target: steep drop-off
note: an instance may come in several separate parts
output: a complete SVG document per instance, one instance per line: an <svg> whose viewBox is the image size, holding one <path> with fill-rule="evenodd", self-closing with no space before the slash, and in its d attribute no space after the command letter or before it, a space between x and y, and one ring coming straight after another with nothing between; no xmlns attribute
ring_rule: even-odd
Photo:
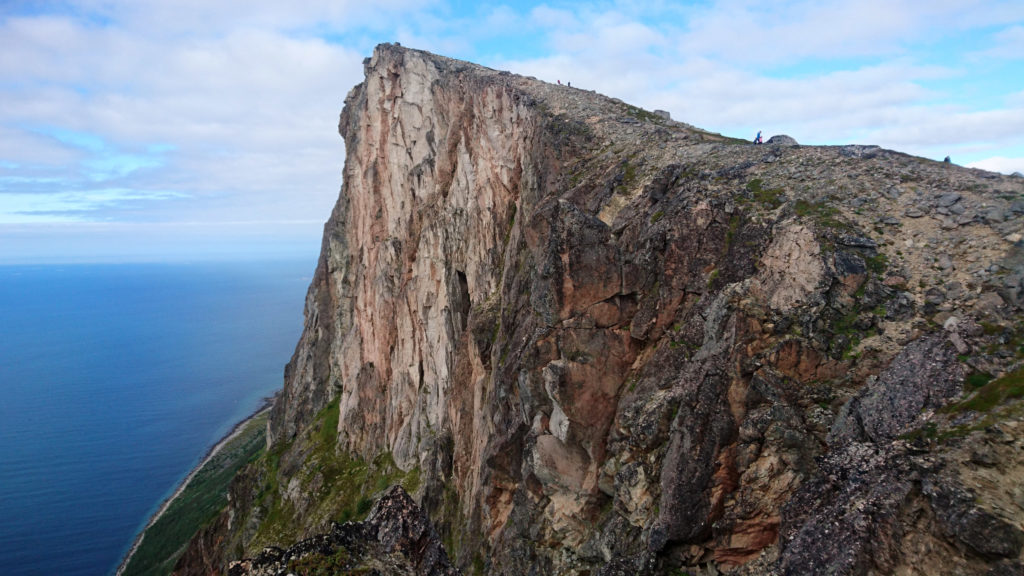
<svg viewBox="0 0 1024 576"><path fill-rule="evenodd" d="M814 147L772 143L758 146L712 134L594 93L513 75L393 45L381 45L366 63L366 79L348 94L339 127L347 145L343 189L325 230L320 261L307 297L305 327L272 412L266 455L238 476L222 518L197 536L177 567L180 574L340 573L355 548L404 554L373 523L331 524L360 518L391 484L402 484L431 520L453 564L465 573L526 574L782 573L787 574L1020 574L1024 519L1024 371L1023 179L938 163L870 146ZM415 573L419 558L373 564L380 573ZM359 533L370 543L357 545L329 535ZM288 552L260 552L316 536Z"/></svg>

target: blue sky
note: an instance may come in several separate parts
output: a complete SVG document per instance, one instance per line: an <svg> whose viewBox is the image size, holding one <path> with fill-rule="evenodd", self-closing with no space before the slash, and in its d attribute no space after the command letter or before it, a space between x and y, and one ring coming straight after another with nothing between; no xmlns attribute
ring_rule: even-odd
<svg viewBox="0 0 1024 576"><path fill-rule="evenodd" d="M84 0L0 2L0 263L229 259L317 256L320 232L340 189L344 147L336 132L338 114L348 90L362 79L362 61L377 43L390 41L551 81L562 80L648 108L669 110L675 119L740 138L785 133L806 144L872 143L913 154L1004 172L1024 171L1024 1L937 0L629 2L516 2L498 3L329 0L292 3L260 0Z"/></svg>

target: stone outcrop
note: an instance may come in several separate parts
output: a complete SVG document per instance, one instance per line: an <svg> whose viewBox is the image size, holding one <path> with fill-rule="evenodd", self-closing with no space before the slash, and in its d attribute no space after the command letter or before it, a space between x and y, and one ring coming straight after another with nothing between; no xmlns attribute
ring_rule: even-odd
<svg viewBox="0 0 1024 576"><path fill-rule="evenodd" d="M922 337L909 343L878 378L871 381L843 406L829 434L828 441L832 447L844 446L852 441L866 441L883 444L893 441L913 428L925 411L938 409L960 394L965 373L962 365L957 361L954 345L940 335Z"/></svg>
<svg viewBox="0 0 1024 576"><path fill-rule="evenodd" d="M268 454L240 476L222 519L194 541L196 565L179 564L179 574L216 572L241 557L255 558L275 538L338 539L329 520L349 512L347 479L366 470L343 462L379 462L385 478L402 476L463 572L495 574L775 574L927 573L928 567L955 566L962 574L1009 573L1020 566L1024 500L1012 492L1024 476L1018 361L1024 341L1021 319L1024 289L1022 180L920 159L870 146L759 146L713 134L578 88L558 86L392 45L381 45L365 63L366 79L348 94L339 127L347 145L343 191L325 229L321 257L306 300L305 326L272 413ZM281 567L289 555L277 548L264 564ZM986 431L996 424L1004 435L994 444ZM218 559L208 551L213 542L226 542ZM381 536L385 560L394 554Z"/></svg>
<svg viewBox="0 0 1024 576"><path fill-rule="evenodd" d="M330 532L301 541L286 549L268 547L254 558L230 562L227 572L228 576L283 576L300 572L320 574L355 573L372 573L384 576L455 576L459 573L450 563L436 531L424 513L402 488L396 486L383 495L376 503L365 521L356 523L334 524Z"/></svg>
<svg viewBox="0 0 1024 576"><path fill-rule="evenodd" d="M768 139L765 143L770 145L793 146L798 145L798 142L793 138L787 135L775 135Z"/></svg>

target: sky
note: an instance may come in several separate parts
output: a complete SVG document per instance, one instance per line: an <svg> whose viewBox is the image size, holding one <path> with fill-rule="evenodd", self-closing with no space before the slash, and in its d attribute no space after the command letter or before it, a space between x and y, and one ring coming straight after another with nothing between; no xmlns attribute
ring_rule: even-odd
<svg viewBox="0 0 1024 576"><path fill-rule="evenodd" d="M954 163L1007 173L1024 172L1024 3L1019 0L748 0L477 3L460 1L342 0L289 2L262 0L116 0L0 1L0 264L317 258L322 228L339 193L345 145L337 133L338 116L347 92L362 79L362 62L380 42L392 42L551 81L568 81L715 132L740 138L787 133L803 144L872 144L938 160L950 155Z"/></svg>

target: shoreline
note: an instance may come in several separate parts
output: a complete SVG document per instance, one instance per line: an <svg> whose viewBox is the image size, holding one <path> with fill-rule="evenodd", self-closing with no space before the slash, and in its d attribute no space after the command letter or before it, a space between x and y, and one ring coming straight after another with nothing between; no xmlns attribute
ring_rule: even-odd
<svg viewBox="0 0 1024 576"><path fill-rule="evenodd" d="M208 449L197 465L192 468L188 474L178 485L172 494L164 499L157 511L150 517L145 526L135 537L129 549L119 564L114 576L121 576L130 561L140 546L146 533L163 515L177 498L181 495L201 469L205 466L230 442L239 436L245 427L256 418L270 411L274 404L275 396L270 396L263 399L259 407L252 413L234 425L229 432Z"/></svg>

